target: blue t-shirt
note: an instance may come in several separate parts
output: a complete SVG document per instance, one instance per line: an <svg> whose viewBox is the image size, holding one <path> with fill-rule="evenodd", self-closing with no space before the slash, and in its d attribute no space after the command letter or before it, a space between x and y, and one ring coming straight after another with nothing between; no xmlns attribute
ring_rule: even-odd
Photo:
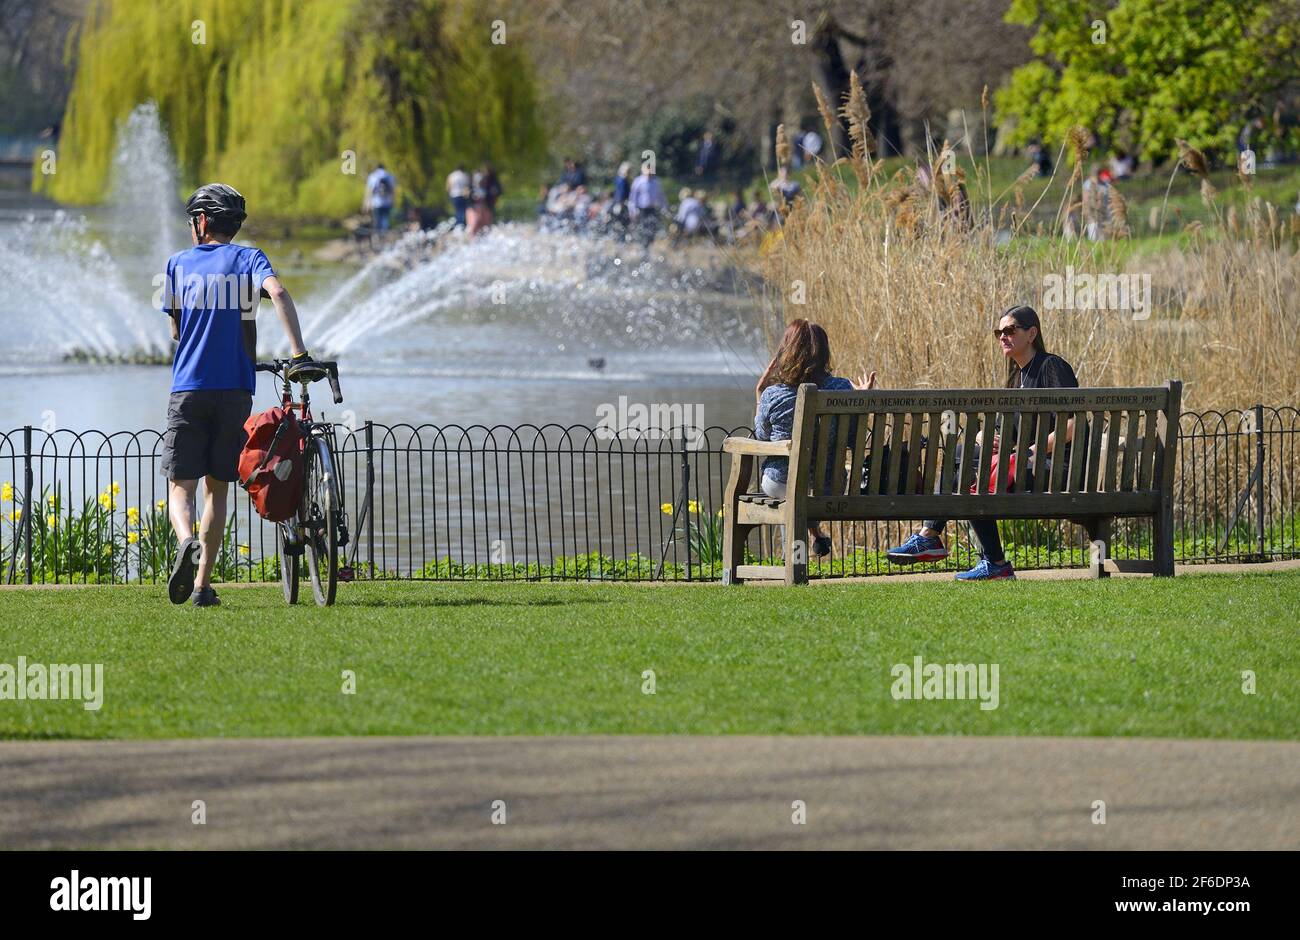
<svg viewBox="0 0 1300 940"><path fill-rule="evenodd" d="M179 343L174 357L172 391L244 389L252 393L255 389L254 363L245 349L243 319L254 320L263 282L276 273L261 249L210 242L177 253L168 260L161 303L163 313L179 309Z"/></svg>

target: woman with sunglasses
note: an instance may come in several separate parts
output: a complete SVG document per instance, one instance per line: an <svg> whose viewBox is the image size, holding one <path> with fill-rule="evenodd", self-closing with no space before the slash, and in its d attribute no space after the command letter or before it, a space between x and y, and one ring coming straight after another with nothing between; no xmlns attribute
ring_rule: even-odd
<svg viewBox="0 0 1300 940"><path fill-rule="evenodd" d="M1078 388L1079 384L1072 366L1061 357L1047 352L1042 336L1041 326L1037 313L1030 306L1020 305L1008 309L1001 317L994 334L1007 361L1007 388ZM960 581L979 581L1015 578L1013 567L1005 558L995 520L973 520L969 524L980 544L981 560L971 569L956 576ZM909 538L903 545L887 552L888 561L899 564L940 561L950 554L942 540L948 520L926 520L921 530ZM1046 473L1047 462L1058 445L1058 432L1063 434L1060 457L1067 460L1068 446L1073 434L1073 418L1065 429L1051 428L1047 438L1047 450L1043 463ZM1016 412L1009 431L1008 447L1014 448L1019 419ZM1002 443L1001 434L995 433L990 446L996 456ZM978 466L978 448L969 458ZM977 443L983 447L982 432L977 437ZM1036 435L1036 428L1030 428L1031 441ZM1032 447L1028 453L1035 458Z"/></svg>

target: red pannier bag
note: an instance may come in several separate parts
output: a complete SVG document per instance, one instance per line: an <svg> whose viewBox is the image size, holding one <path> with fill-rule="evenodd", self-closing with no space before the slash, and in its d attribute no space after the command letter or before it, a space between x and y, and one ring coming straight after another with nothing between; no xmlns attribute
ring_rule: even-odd
<svg viewBox="0 0 1300 940"><path fill-rule="evenodd" d="M306 438L293 411L275 407L249 417L244 426L248 439L240 455L238 469L241 486L248 492L259 515L268 521L279 522L291 519L300 504L304 482L304 454Z"/></svg>

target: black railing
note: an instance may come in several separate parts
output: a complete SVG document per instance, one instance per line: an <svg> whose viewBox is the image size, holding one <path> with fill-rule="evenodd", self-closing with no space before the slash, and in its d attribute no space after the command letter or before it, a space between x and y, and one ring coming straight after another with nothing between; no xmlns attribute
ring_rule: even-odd
<svg viewBox="0 0 1300 940"><path fill-rule="evenodd" d="M577 426L386 426L368 422L355 430L336 425L336 456L352 538L344 553L360 578L555 580L710 580L719 577L722 492L729 463L720 446L728 434L748 435L750 430L713 427L662 434L623 433ZM25 427L0 436L0 582L36 583L153 582L165 580L176 542L167 517L167 483L159 473L162 437L158 432L81 433ZM1261 561L1300 557L1300 410L1258 406L1246 411L1183 413L1176 486L1176 558L1180 563ZM259 518L244 495L235 496L216 576L223 580L277 580L279 575L274 528ZM833 525L831 558L811 565L813 575L887 574L883 551L906 538L914 522ZM1082 566L1091 547L1080 528L1063 522L1002 522L1005 545L1019 568ZM1113 557L1151 557L1151 530L1146 520L1123 520L1115 526ZM757 559L775 556L774 532L755 535L748 548ZM970 548L959 526L957 549L943 568L967 565Z"/></svg>

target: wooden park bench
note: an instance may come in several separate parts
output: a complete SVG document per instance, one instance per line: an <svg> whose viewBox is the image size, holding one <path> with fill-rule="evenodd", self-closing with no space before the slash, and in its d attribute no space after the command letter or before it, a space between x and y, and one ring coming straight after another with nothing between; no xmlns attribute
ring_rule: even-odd
<svg viewBox="0 0 1300 940"><path fill-rule="evenodd" d="M1172 496L1180 411L1181 381L1168 381L1163 387L1123 388L820 391L810 383L799 387L791 441L774 442L729 436L722 446L733 457L724 506L724 583L738 584L751 579L777 579L793 585L807 582L807 529L808 523L940 519L1062 519L1082 524L1094 545L1090 567L1095 578L1113 571L1174 575ZM1112 521L1118 517L1151 517L1154 529L1153 560L1109 559ZM979 432L990 438L999 415L1001 429L1010 428L1019 411L1014 487L1007 491L1005 469L990 485L992 449L980 446L978 465L956 455L975 453ZM761 525L783 526L784 565L745 565L743 555L748 534ZM1057 429L1074 420L1073 442L1066 460L1048 460L1047 473L1031 475L1030 445L1043 455L1052 421L1034 418L1054 415ZM787 499L777 500L756 491L762 457L789 456Z"/></svg>

